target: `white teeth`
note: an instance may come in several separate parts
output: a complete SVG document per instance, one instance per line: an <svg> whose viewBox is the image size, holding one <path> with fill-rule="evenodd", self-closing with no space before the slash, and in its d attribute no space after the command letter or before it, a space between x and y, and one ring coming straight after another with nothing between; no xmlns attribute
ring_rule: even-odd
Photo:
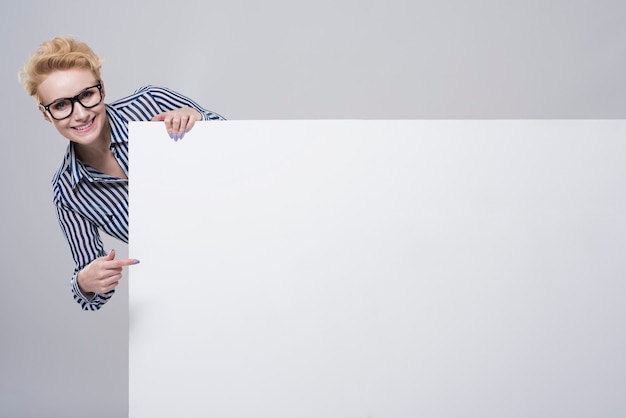
<svg viewBox="0 0 626 418"><path fill-rule="evenodd" d="M74 129L79 130L83 130L87 129L93 124L93 120L92 120L87 124L82 126L74 127Z"/></svg>

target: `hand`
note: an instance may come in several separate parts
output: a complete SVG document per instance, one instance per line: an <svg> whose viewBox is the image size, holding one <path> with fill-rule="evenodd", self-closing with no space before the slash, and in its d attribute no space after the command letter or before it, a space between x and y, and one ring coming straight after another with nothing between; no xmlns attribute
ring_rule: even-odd
<svg viewBox="0 0 626 418"><path fill-rule="evenodd" d="M173 139L176 141L183 138L184 134L190 131L196 122L202 120L202 115L197 110L187 107L185 107L156 115L151 121L164 121L169 135Z"/></svg>
<svg viewBox="0 0 626 418"><path fill-rule="evenodd" d="M109 254L105 256L97 258L90 263L78 272L77 279L78 284L81 291L85 297L91 298L94 293L105 293L114 289L119 283L122 277L122 267L137 264L140 260L130 259L121 259L115 260L115 251L111 250Z"/></svg>

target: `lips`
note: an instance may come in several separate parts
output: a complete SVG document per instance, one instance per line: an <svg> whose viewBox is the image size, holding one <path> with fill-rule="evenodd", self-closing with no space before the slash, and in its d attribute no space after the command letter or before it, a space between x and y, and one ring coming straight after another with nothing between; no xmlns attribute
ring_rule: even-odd
<svg viewBox="0 0 626 418"><path fill-rule="evenodd" d="M79 131L83 131L87 130L93 126L94 119L91 119L87 124L79 126L73 127L72 129Z"/></svg>

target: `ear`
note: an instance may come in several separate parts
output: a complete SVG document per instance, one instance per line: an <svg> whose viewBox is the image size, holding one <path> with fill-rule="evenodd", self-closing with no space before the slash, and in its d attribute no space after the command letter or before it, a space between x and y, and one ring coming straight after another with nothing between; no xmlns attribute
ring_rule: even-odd
<svg viewBox="0 0 626 418"><path fill-rule="evenodd" d="M47 122L52 122L48 114L42 106L40 105L38 108L41 113L42 113L44 120L49 121Z"/></svg>

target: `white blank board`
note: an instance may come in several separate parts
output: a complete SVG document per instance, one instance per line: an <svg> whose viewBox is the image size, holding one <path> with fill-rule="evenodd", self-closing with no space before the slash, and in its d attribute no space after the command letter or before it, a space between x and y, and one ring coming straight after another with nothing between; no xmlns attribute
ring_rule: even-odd
<svg viewBox="0 0 626 418"><path fill-rule="evenodd" d="M198 123L183 141L170 141L161 123L131 123L130 256L142 261L130 271L130 417L310 418L503 417L615 417L626 415L626 303L626 121L381 121L332 120L326 121L235 121Z"/></svg>

